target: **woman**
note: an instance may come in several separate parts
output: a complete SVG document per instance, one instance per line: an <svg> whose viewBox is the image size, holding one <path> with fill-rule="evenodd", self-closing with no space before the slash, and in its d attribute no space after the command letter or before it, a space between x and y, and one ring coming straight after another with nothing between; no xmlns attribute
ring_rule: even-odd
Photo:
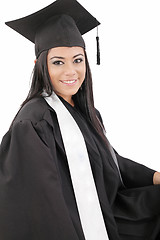
<svg viewBox="0 0 160 240"><path fill-rule="evenodd" d="M54 240L81 240L108 239L112 240L125 239L130 240L137 239L160 239L160 208L159 204L160 194L160 174L144 166L119 156L117 152L113 150L104 134L104 128L100 114L94 107L91 75L85 49L85 44L81 35L99 24L76 0L59 0L46 8L25 18L6 23L11 27L35 43L36 59L31 88L28 96L14 120L8 132L3 139L0 150L0 239L7 240L21 239L26 240Z"/></svg>

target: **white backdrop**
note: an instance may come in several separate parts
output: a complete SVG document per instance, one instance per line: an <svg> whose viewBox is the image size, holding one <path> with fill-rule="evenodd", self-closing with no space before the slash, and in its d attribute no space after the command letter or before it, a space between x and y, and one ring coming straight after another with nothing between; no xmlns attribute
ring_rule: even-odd
<svg viewBox="0 0 160 240"><path fill-rule="evenodd" d="M94 86L95 105L100 111L103 118L109 140L117 151L122 155L160 171L160 154L159 150L160 138L160 96L159 92L160 72L160 4L159 0L102 0L98 1L88 0L79 0L79 2L89 10L101 23L99 30L101 54L101 66L96 66L96 29L85 35L84 38L86 42L88 55L93 76ZM44 7L53 2L50 0L37 0L31 1L13 0L7 0L0 3L0 55L0 107L1 111L0 120L0 141L7 130L14 116L28 93L31 74L34 64L34 48L33 44L12 30L4 24L5 21L12 20L27 15Z"/></svg>

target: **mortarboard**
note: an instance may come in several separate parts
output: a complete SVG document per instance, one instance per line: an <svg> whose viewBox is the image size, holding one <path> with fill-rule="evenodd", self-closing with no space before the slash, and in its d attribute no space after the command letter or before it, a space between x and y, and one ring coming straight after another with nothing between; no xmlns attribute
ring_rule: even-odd
<svg viewBox="0 0 160 240"><path fill-rule="evenodd" d="M12 21L6 22L6 25L10 27L22 35L35 44L35 52L37 59L41 53L46 50L56 47L67 46L67 47L78 46L85 48L85 44L83 39L81 35L86 33L96 27L100 24L84 7L75 0L57 0L48 6L32 14L22 18Z"/></svg>

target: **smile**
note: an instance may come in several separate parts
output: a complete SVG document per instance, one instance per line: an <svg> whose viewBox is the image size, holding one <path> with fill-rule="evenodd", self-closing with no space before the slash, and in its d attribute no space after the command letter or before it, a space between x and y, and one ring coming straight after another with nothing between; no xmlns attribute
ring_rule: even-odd
<svg viewBox="0 0 160 240"><path fill-rule="evenodd" d="M70 85L70 86L75 84L77 81L77 79L72 79L74 80L63 80L59 81L66 85Z"/></svg>

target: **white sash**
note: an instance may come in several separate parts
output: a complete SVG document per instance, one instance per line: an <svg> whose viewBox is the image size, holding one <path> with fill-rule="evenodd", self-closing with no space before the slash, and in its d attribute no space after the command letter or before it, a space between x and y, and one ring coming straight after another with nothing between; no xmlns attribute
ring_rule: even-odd
<svg viewBox="0 0 160 240"><path fill-rule="evenodd" d="M59 125L65 149L72 181L74 191L78 209L84 235L86 240L109 240L107 233L97 193L95 183L93 177L87 150L83 136L77 124L71 114L60 100L54 92L50 97L45 97L45 99L50 106L54 109L57 115Z"/></svg>

